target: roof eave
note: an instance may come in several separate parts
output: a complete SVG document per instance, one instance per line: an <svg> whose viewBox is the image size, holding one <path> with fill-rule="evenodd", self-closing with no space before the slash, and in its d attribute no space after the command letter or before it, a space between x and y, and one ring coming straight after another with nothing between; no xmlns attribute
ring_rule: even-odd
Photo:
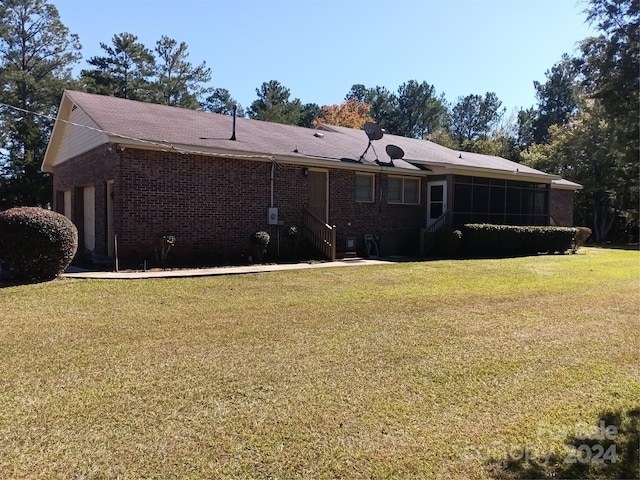
<svg viewBox="0 0 640 480"><path fill-rule="evenodd" d="M513 170L495 169L483 167L444 164L438 165L444 167L449 173L456 174L456 173L463 174L471 172L476 174L480 173L490 177L497 175L504 177L512 178L519 181L527 180L544 181L543 183L550 183L554 180L558 180L562 178L557 175L549 174L542 172L522 172L518 170Z"/></svg>
<svg viewBox="0 0 640 480"><path fill-rule="evenodd" d="M59 121L63 107L70 100L65 90L60 101L50 139L47 146L40 169L42 172L49 173L53 173L53 167L55 164L53 160L55 155L53 151L59 148L63 127Z"/></svg>
<svg viewBox="0 0 640 480"><path fill-rule="evenodd" d="M276 161L281 164L285 164L319 168L337 168L345 170L354 170L368 172L391 172L414 176L425 176L428 172L418 169L412 169L376 164L366 164L355 161L347 162L337 158L319 157L301 154L294 154L288 155L284 154L246 151L211 147L196 147L192 145L167 144L158 142L139 140L111 135L108 142L117 144L124 148L135 148L171 152L183 154L204 155L260 161Z"/></svg>
<svg viewBox="0 0 640 480"><path fill-rule="evenodd" d="M560 190L579 191L584 189L583 185L572 182L568 183L558 183L552 182L551 187L551 188L556 190Z"/></svg>

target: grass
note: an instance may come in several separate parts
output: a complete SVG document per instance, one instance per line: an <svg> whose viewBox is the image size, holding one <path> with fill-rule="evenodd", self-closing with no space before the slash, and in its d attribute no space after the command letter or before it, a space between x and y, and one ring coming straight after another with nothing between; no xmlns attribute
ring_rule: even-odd
<svg viewBox="0 0 640 480"><path fill-rule="evenodd" d="M307 270L223 277L129 281L59 281L0 289L0 478L131 479L143 478L218 479L438 478L509 479L544 475L569 476L567 445L587 427L616 422L618 463L579 463L587 474L601 479L637 475L634 428L640 406L640 252L586 248L576 255L527 257L513 259L417 262L391 265ZM538 462L537 469L516 454L524 451Z"/></svg>

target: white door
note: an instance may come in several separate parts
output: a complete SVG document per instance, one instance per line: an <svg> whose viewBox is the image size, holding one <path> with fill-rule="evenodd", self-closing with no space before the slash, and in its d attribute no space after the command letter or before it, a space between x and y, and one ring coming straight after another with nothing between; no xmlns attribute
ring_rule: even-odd
<svg viewBox="0 0 640 480"><path fill-rule="evenodd" d="M107 212L107 256L113 257L115 253L113 215L114 193L114 180L109 180L106 184L106 192L107 196L106 200Z"/></svg>
<svg viewBox="0 0 640 480"><path fill-rule="evenodd" d="M66 190L68 191L64 191L63 195L64 203L64 215L70 220L72 220L72 194L71 190Z"/></svg>
<svg viewBox="0 0 640 480"><path fill-rule="evenodd" d="M427 187L427 228L431 227L447 210L447 181L436 181L434 182L428 182Z"/></svg>

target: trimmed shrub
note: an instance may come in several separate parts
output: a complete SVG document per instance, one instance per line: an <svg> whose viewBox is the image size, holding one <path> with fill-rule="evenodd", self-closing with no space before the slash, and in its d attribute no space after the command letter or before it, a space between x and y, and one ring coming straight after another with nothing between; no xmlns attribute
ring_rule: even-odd
<svg viewBox="0 0 640 480"><path fill-rule="evenodd" d="M455 257L459 250L462 240L462 232L459 230L455 230L451 231L444 231L439 233L436 238L435 248L438 255L449 257Z"/></svg>
<svg viewBox="0 0 640 480"><path fill-rule="evenodd" d="M258 231L250 236L251 243L254 247L254 251L258 262L262 263L270 241L270 236L267 232L263 231Z"/></svg>
<svg viewBox="0 0 640 480"><path fill-rule="evenodd" d="M64 216L52 211L36 207L19 207L0 212L0 260L7 265L15 278L24 281L42 281L54 279L70 264L77 250L78 244L78 233L74 224Z"/></svg>
<svg viewBox="0 0 640 480"><path fill-rule="evenodd" d="M576 227L576 231L577 230L572 248L572 252L575 253L579 248L584 246L592 233L591 229L587 227Z"/></svg>
<svg viewBox="0 0 640 480"><path fill-rule="evenodd" d="M251 238L251 242L253 245L265 248L269 245L270 240L270 236L267 232L263 231L259 231L252 234Z"/></svg>
<svg viewBox="0 0 640 480"><path fill-rule="evenodd" d="M515 226L484 224L465 224L463 228L463 253L468 256L492 256L497 257L523 255L533 255L541 253L564 253L571 250L577 229L568 227L534 226Z"/></svg>

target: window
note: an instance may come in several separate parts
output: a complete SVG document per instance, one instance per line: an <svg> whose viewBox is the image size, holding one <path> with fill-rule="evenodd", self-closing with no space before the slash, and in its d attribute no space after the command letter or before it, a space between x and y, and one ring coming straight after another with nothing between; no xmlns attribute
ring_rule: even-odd
<svg viewBox="0 0 640 480"><path fill-rule="evenodd" d="M548 205L549 185L518 181L464 176L456 176L454 180L454 225L460 225L465 222L476 223L488 222L497 224L528 225L543 225L548 224Z"/></svg>
<svg viewBox="0 0 640 480"><path fill-rule="evenodd" d="M389 177L388 182L388 203L407 204L416 205L420 204L420 186L419 179L415 178L401 177Z"/></svg>
<svg viewBox="0 0 640 480"><path fill-rule="evenodd" d="M374 174L356 174L355 179L355 198L356 202L374 202Z"/></svg>

